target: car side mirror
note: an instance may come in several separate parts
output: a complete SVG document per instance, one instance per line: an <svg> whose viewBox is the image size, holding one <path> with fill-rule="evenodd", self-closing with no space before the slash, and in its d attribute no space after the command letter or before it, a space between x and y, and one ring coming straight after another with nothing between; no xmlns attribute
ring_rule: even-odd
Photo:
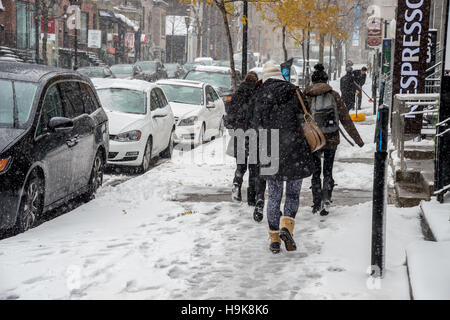
<svg viewBox="0 0 450 320"><path fill-rule="evenodd" d="M74 123L73 125L73 120L68 118L62 117L55 117L51 118L48 124L48 128L50 132L69 132L73 129Z"/></svg>
<svg viewBox="0 0 450 320"><path fill-rule="evenodd" d="M212 109L216 107L214 103L215 102L209 101L206 106L208 109Z"/></svg>

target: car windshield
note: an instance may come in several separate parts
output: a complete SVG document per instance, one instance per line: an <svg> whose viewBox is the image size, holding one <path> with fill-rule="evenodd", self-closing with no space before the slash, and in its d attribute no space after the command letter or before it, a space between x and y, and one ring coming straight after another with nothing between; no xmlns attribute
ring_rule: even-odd
<svg viewBox="0 0 450 320"><path fill-rule="evenodd" d="M157 67L157 63L155 62L140 62L136 64L141 67L143 71L149 71L153 72L156 71Z"/></svg>
<svg viewBox="0 0 450 320"><path fill-rule="evenodd" d="M177 69L177 64L165 64L165 66L166 70L171 71L176 71Z"/></svg>
<svg viewBox="0 0 450 320"><path fill-rule="evenodd" d="M78 72L91 78L102 78L104 77L103 70L100 68L86 68L84 69L82 68L77 70Z"/></svg>
<svg viewBox="0 0 450 320"><path fill-rule="evenodd" d="M202 88L186 86L178 85L173 85L165 84L161 86L164 91L169 102L180 103L190 104L195 105L203 105L203 93Z"/></svg>
<svg viewBox="0 0 450 320"><path fill-rule="evenodd" d="M115 74L131 74L133 73L133 69L132 65L114 65L109 69Z"/></svg>
<svg viewBox="0 0 450 320"><path fill-rule="evenodd" d="M190 71L187 75L185 79L187 80L191 80L205 82L211 84L212 86L221 88L225 89L229 89L231 86L231 74L217 72L197 71Z"/></svg>
<svg viewBox="0 0 450 320"><path fill-rule="evenodd" d="M4 80L0 80L0 127L21 127L28 122L31 112L33 103L37 88L37 85L32 83L18 81Z"/></svg>
<svg viewBox="0 0 450 320"><path fill-rule="evenodd" d="M117 111L125 113L138 114L146 114L147 109L146 106L146 96L144 92L135 90L116 88L105 88L103 89L98 89L97 92L100 99L102 105L104 109L111 111Z"/></svg>

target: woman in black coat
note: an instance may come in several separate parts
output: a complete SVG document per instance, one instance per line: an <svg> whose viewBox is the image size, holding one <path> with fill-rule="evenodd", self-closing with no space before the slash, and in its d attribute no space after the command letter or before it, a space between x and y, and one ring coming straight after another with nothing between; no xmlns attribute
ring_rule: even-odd
<svg viewBox="0 0 450 320"><path fill-rule="evenodd" d="M297 87L284 80L279 69L270 62L263 66L263 85L258 89L253 101L254 107L251 125L256 130L266 129L272 135L278 132L279 136L278 146L279 150L278 155L275 149L276 145L271 145L271 136L267 140L267 147L271 163L264 163L264 155L260 155L262 165L261 174L267 178L269 193L267 214L270 232L270 248L273 253L278 253L280 249L281 238L284 242L288 251L296 250L296 245L293 236L296 215L298 210L302 179L311 176L314 168L312 155L308 144L301 128L301 124L304 120L301 105L296 93ZM280 227L280 206L283 193L283 184L286 180L286 200L284 208L284 214L281 218L281 231ZM274 172L264 172L269 167L278 167ZM302 95L303 99L306 105L306 98Z"/></svg>
<svg viewBox="0 0 450 320"><path fill-rule="evenodd" d="M233 132L233 137L230 143L229 149L232 149L231 154L236 158L237 166L233 183L232 196L232 200L238 202L242 201L241 188L243 183L243 179L248 167L249 171L249 179L247 193L247 201L250 206L255 206L257 201L261 199L264 204L265 181L259 178L259 169L257 163L248 163L248 138L239 139ZM258 87L258 78L257 74L253 72L249 72L235 93L232 97L231 101L226 104L226 125L228 129L237 130L242 128L241 134L248 130L250 118L252 114L252 107L250 101ZM239 147L244 152L238 156L238 151ZM244 143L241 146L237 143Z"/></svg>

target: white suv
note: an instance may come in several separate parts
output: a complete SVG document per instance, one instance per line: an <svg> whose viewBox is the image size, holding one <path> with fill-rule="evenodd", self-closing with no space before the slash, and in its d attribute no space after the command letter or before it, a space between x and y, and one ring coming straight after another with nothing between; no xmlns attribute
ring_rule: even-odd
<svg viewBox="0 0 450 320"><path fill-rule="evenodd" d="M162 89L156 84L138 80L106 79L93 79L100 101L108 116L109 121L110 143L108 165L117 165L139 167L143 173L149 169L152 158L160 155L168 158L172 157L175 120L171 108Z"/></svg>

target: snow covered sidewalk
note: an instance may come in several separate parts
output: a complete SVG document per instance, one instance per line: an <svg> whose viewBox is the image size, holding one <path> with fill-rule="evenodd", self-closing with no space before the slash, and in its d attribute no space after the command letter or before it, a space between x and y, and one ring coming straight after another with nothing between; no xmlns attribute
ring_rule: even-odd
<svg viewBox="0 0 450 320"><path fill-rule="evenodd" d="M96 199L23 234L0 241L0 299L409 299L409 288L405 262L405 249L408 244L422 238L417 208L408 209L388 208L387 225L387 277L379 283L369 282L366 273L370 265L371 205L369 201L357 204L353 200L358 194L358 190L369 193L372 189L374 117L369 115L367 122L356 125L367 145L363 149L352 148L343 140L337 155L334 180L339 184L334 195L342 200L327 218L311 215L310 179L306 179L302 190L301 205L296 221L295 238L299 247L298 251L275 256L268 251L267 220L258 225L252 218L253 208L225 200L214 200L217 192L230 193L235 164L233 159L225 155L226 138L221 138L188 152L175 152L173 159L159 164L147 173L117 185L111 184L102 188ZM346 195L344 190L355 190Z"/></svg>

